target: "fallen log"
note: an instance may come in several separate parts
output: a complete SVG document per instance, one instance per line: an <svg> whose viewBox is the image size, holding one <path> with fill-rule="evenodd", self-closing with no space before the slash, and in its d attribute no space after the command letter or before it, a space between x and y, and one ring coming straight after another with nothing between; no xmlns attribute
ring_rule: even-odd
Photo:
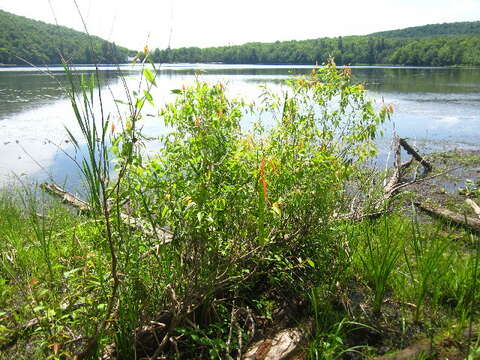
<svg viewBox="0 0 480 360"><path fill-rule="evenodd" d="M120 213L120 220L128 226L148 236L157 238L160 242L160 244L165 244L171 242L173 237L173 233L167 229L163 228L154 228L146 221L142 219L134 217L125 213ZM93 210L92 206L88 203L80 199L67 191L56 184L51 184L45 183L41 185L42 189L53 196L60 198L62 202L84 213L88 213Z"/></svg>
<svg viewBox="0 0 480 360"><path fill-rule="evenodd" d="M414 157L407 161L403 163L401 161L401 139L395 136L394 141L394 150L395 156L394 169L392 175L387 183L384 188L384 199L383 201L387 200L395 194L398 190L398 186L401 182L402 177L406 169L412 164Z"/></svg>
<svg viewBox="0 0 480 360"><path fill-rule="evenodd" d="M414 205L424 212L431 214L445 220L467 228L476 232L480 233L480 219L469 217L463 215L447 209L441 207L418 202L414 202Z"/></svg>
<svg viewBox="0 0 480 360"><path fill-rule="evenodd" d="M92 210L91 206L86 202L80 199L74 195L68 192L56 184L52 184L44 183L40 187L46 192L61 199L63 203L67 204L83 212L88 212Z"/></svg>
<svg viewBox="0 0 480 360"><path fill-rule="evenodd" d="M408 144L404 138L400 138L399 141L400 145L411 155L424 167L427 173L431 171L432 167L430 163L425 160L415 149Z"/></svg>
<svg viewBox="0 0 480 360"><path fill-rule="evenodd" d="M402 178L406 169L411 165L414 159L413 157L409 160L403 163L401 161L401 151L400 138L396 135L393 140L393 150L395 155L393 172L388 181L385 180L383 192L383 196L376 201L372 210L367 213L361 213L355 212L353 208L350 213L336 216L337 219L348 219L356 221L359 221L365 218L375 219L390 211L390 209L384 209L384 204L397 193L400 188L409 184L413 184L415 182L406 183L402 183Z"/></svg>

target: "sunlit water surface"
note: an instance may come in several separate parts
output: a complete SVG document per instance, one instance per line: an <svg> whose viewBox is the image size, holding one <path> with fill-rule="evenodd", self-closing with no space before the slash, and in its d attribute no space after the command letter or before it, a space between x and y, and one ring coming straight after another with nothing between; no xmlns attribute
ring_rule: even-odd
<svg viewBox="0 0 480 360"><path fill-rule="evenodd" d="M480 69L373 67L353 67L353 75L357 81L365 83L370 96L379 107L383 103L394 104L395 112L391 122L385 126L385 136L377 141L381 152L376 160L383 165L388 154L392 130L427 151L457 148L480 148L478 137L480 133ZM67 82L62 68L54 67L43 71L31 68L0 68L0 181L17 177L26 181L42 181L50 179L63 184L79 183L78 171L69 156L75 156L72 144L68 142L65 126L78 135L78 130L69 101L62 88ZM240 96L247 100L255 100L261 92L260 85L267 85L278 90L289 76L308 73L312 67L306 66L269 66L181 64L161 66L157 79L158 87L152 91L157 106L174 99L171 90L193 82L196 76L210 82L221 81L227 83L230 96ZM112 99L125 99L124 87L120 75L124 76L130 90L137 89L141 68L125 64L119 70L114 67L103 67L99 69L103 86L101 90L105 111L114 120L120 116ZM165 132L165 127L157 117L146 117L143 124L145 133L151 137ZM76 67L75 75L93 73L94 67ZM157 145L153 142L148 144L149 151L153 151ZM145 108L145 114L153 113L153 108ZM127 109L120 107L120 114ZM243 126L248 126L248 117Z"/></svg>

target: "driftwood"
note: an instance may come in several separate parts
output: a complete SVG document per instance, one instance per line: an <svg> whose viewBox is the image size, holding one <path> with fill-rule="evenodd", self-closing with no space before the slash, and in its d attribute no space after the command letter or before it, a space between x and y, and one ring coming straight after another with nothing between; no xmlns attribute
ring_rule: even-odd
<svg viewBox="0 0 480 360"><path fill-rule="evenodd" d="M171 243L173 236L172 232L164 228L153 228L147 221L132 216L125 213L120 213L120 219L124 224L150 237L155 237L159 240L161 244ZM41 188L48 193L56 197L60 198L62 202L77 209L82 212L87 213L93 210L92 206L88 203L80 199L67 191L56 184L50 184L46 183L41 185Z"/></svg>
<svg viewBox="0 0 480 360"><path fill-rule="evenodd" d="M418 202L414 202L414 205L424 212L428 213L461 226L468 228L476 232L480 233L480 219L469 217L463 215L447 209L437 206L427 204Z"/></svg>
<svg viewBox="0 0 480 360"><path fill-rule="evenodd" d="M389 199L391 197L396 193L398 189L398 185L399 185L406 169L410 166L413 161L414 157L413 157L408 161L404 163L401 163L401 147L402 139L395 137L394 140L394 146L395 158L394 169L392 175L387 183L384 188L384 201Z"/></svg>
<svg viewBox="0 0 480 360"><path fill-rule="evenodd" d="M405 139L401 138L399 140L400 145L411 155L425 168L426 172L431 172L432 168L431 164L426 161L416 150L407 143Z"/></svg>
<svg viewBox="0 0 480 360"><path fill-rule="evenodd" d="M56 184L51 184L45 183L40 186L43 190L52 195L61 199L63 203L67 204L83 212L90 212L92 209L90 205L86 202L80 199L74 195L68 192Z"/></svg>
<svg viewBox="0 0 480 360"><path fill-rule="evenodd" d="M480 206L479 206L472 200L467 198L466 203L470 205L477 216L478 217L480 218Z"/></svg>
<svg viewBox="0 0 480 360"><path fill-rule="evenodd" d="M424 162L426 161L416 152L415 153L417 157L413 156L408 161L401 163L401 147L412 149L405 140L395 136L393 144L394 157L394 166L392 174L389 179L385 183L382 196L374 203L374 207L370 212L366 213L357 212L353 210L349 213L336 216L337 219L347 219L355 221L359 221L366 218L374 219L392 210L388 208L385 210L385 204L395 195L396 195L401 188L423 181L427 180L427 178L418 179L408 182L402 182L402 178L407 168L412 164L414 159L419 158Z"/></svg>
<svg viewBox="0 0 480 360"><path fill-rule="evenodd" d="M303 350L311 331L311 325L307 325L307 329L299 328L301 327L285 329L279 332L272 337L258 341L249 349L243 357L244 360L276 360L289 359Z"/></svg>

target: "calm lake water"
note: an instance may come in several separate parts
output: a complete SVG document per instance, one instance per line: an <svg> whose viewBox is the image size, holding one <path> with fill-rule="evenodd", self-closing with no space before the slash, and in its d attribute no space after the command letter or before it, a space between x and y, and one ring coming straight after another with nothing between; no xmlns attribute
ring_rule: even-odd
<svg viewBox="0 0 480 360"><path fill-rule="evenodd" d="M381 152L378 158L380 162L387 157L392 128L402 137L406 137L425 151L456 148L480 148L479 138L480 130L480 69L373 67L353 67L353 76L360 82L366 83L370 96L380 105L382 101L395 106L395 113L391 122L385 127L386 136L378 141ZM16 176L30 180L43 181L50 178L62 184L78 181L78 174L72 161L64 154L75 155L71 145L67 142L65 127L76 130L72 109L61 87L66 79L62 68L50 68L48 73L30 68L0 68L0 181ZM309 73L310 66L191 65L163 65L157 78L158 87L154 92L157 105L173 100L170 90L178 88L185 84L192 83L200 70L202 79L213 82L222 81L227 83L230 94L248 99L255 99L261 92L259 86L264 84L274 87L280 87L282 82L293 74ZM105 108L114 116L118 117L113 98L124 99L124 93L119 71L113 67L100 68L103 85L101 90L106 100ZM136 89L141 68L124 65L121 70L130 88ZM145 121L144 127L146 134L154 136L165 130L159 120L149 116ZM78 67L75 74L89 74L95 70L90 67Z"/></svg>

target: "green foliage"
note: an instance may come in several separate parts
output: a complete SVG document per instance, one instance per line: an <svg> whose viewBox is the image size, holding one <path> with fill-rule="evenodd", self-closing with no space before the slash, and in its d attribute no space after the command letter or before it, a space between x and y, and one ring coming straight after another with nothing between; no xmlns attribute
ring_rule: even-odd
<svg viewBox="0 0 480 360"><path fill-rule="evenodd" d="M467 197L473 198L477 198L480 197L480 192L479 183L469 179L465 179L465 185L464 187L459 189L459 193Z"/></svg>
<svg viewBox="0 0 480 360"><path fill-rule="evenodd" d="M421 234L419 230L414 228L409 246L405 248L404 252L405 262L407 266L410 279L410 284L416 308L414 320L419 322L427 296L433 302L437 301L439 294L439 288L438 284L442 281L442 277L445 276L449 263L450 257L446 252L449 243L443 238L430 234ZM407 253L411 251L411 255Z"/></svg>
<svg viewBox="0 0 480 360"><path fill-rule="evenodd" d="M30 338L29 350L24 350L20 355L26 358L45 358L52 355L52 344L63 343L72 327L78 333L88 336L92 333L92 325L104 310L99 306L106 301L104 295L105 285L104 278L106 262L95 254L100 237L94 223L72 213L60 205L27 191L2 191L0 195L0 240L3 250L0 259L0 308L5 310L0 311L0 347L3 351L9 349L2 347L9 342L12 336L19 336L18 343ZM15 335L15 327L33 320L38 321L35 325ZM58 356L71 357L73 349L65 345L59 352Z"/></svg>
<svg viewBox="0 0 480 360"><path fill-rule="evenodd" d="M61 26L52 25L19 16L0 10L0 52L0 64L23 64L24 60L36 65L55 64L61 64L65 61L80 64L105 63L116 64L126 62L129 50L97 37L92 36Z"/></svg>
<svg viewBox="0 0 480 360"><path fill-rule="evenodd" d="M83 174L91 207L87 219L30 193L21 204L0 191L0 309L0 347L15 335L25 358L67 358L79 355L97 359L105 346L114 343L116 351L125 358L141 357L140 333L152 325L164 330L147 333L153 343L145 356L151 357L158 351L168 357L229 359L244 353L259 318L265 328L275 321L285 306L298 303L304 313L309 301L315 322L313 340L307 351L311 359L333 359L365 348L350 346L349 334L363 325L347 320L354 315L367 324L370 307L375 310L373 318L381 322L385 296L415 302L414 320L418 321L423 312L439 311L455 302L454 316L464 316L472 322L477 310L478 241L475 252L461 265L464 249L459 245L452 251L444 237L430 227L421 228L403 216L386 215L379 220L352 222L338 213L349 207L352 187L374 198L376 194L365 180L364 162L375 153L374 139L379 125L389 117L389 107L375 108L366 97L364 87L353 83L349 69L338 70L332 61L308 76L289 79L279 92L265 88L255 105L230 97L224 84L210 84L197 80L193 85L173 90L177 100L158 111L169 132L159 138L159 150L146 156L140 130L144 103L156 104L149 90L156 85L156 71L143 69L139 89L126 96L126 114L118 114L123 121L115 128L110 117L103 112L99 77L76 78L67 69L69 98L82 136L69 135L77 150L86 148L85 159L77 163ZM350 284L363 291L365 282L374 289L374 297L365 296L356 315L354 300L349 304ZM22 333L15 330L18 325L35 318L39 322ZM250 127L243 127L246 114L257 119ZM115 156L115 176L112 172L111 157ZM402 334L408 333L407 325L402 324Z"/></svg>
<svg viewBox="0 0 480 360"><path fill-rule="evenodd" d="M128 181L134 190L128 194L130 206L140 218L148 218L154 227L167 226L174 234L173 247L182 265L177 283L188 277L198 286L214 289L221 283L237 277L257 276L254 271L266 272L261 281L289 284L285 290L298 291L312 279L327 278L322 265L336 257L339 251L329 225L348 178L357 165L374 153L373 139L376 127L387 115L384 111L377 115L362 88L352 84L348 72L339 72L333 63L323 68L312 72L311 76L290 81L285 92L280 96L265 89L259 108L253 110L259 117L251 133L246 133L241 127L242 114L250 109L239 100L227 98L223 84L211 85L198 81L191 87L176 90L177 100L163 109L160 114L172 131L160 139L162 144L157 154L148 160L131 167ZM264 110L274 115L275 123L271 128L264 127L261 120ZM191 296L192 289L178 283L177 296Z"/></svg>
<svg viewBox="0 0 480 360"><path fill-rule="evenodd" d="M344 340L348 335L348 333L366 326L362 324L344 319L342 320L332 326L325 332L316 334L313 341L309 345L307 358L311 360L328 360L341 359L346 354L351 356L354 354L361 354L361 350L369 349L367 345L347 347Z"/></svg>
<svg viewBox="0 0 480 360"><path fill-rule="evenodd" d="M325 38L297 41L279 41L272 43L248 43L243 45L206 48L202 49L193 47L174 49L155 50L152 55L152 59L156 62L168 63L183 62L213 62L253 64L310 64L321 63L333 56L338 64L358 65L363 64L386 64L424 66L480 65L480 22L465 22L446 24L430 25L372 34L364 36L350 36L334 38Z"/></svg>
<svg viewBox="0 0 480 360"><path fill-rule="evenodd" d="M389 280L392 274L396 269L399 258L402 254L405 230L404 231L402 222L395 222L390 219L384 218L381 226L375 226L368 222L359 227L360 234L360 244L357 245L356 253L363 267L363 273L373 288L374 292L373 308L375 312L380 312L385 297L388 289Z"/></svg>
<svg viewBox="0 0 480 360"><path fill-rule="evenodd" d="M446 35L480 35L480 21L474 21L472 22L459 22L436 24L432 24L407 28L398 30L393 30L374 33L369 35L375 36L390 37L418 37L416 38L424 37Z"/></svg>

